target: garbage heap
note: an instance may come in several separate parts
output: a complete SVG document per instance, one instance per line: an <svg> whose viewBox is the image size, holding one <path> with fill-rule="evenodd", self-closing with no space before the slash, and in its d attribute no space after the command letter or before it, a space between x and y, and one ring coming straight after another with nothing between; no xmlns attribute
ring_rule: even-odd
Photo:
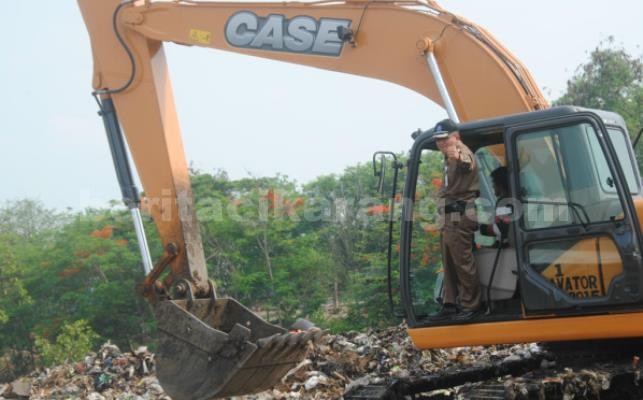
<svg viewBox="0 0 643 400"><path fill-rule="evenodd" d="M491 346L419 351L414 347L403 326L386 329L325 336L315 347L311 346L307 357L284 377L274 389L257 394L237 397L230 400L303 399L336 399L352 388L385 383L397 378L413 378L455 369L462 369L529 357L542 350L536 345ZM7 398L50 399L133 400L170 399L164 392L154 374L154 355L144 347L131 352L123 352L113 344L105 343L98 352L87 355L84 360L37 371L12 383L0 384L0 400ZM554 361L547 361L540 369L539 375L533 379L503 377L493 381L502 387L506 398L531 398L535 390L542 390L543 384L555 384L568 393L597 393L609 386L609 378L597 371L576 371L562 368L558 372ZM447 389L432 394L438 398L470 398L464 394L474 392L477 384ZM535 380L542 389L534 388ZM565 398L586 398L573 396Z"/></svg>
<svg viewBox="0 0 643 400"><path fill-rule="evenodd" d="M0 385L0 400L5 398L12 399L18 398L41 399L89 399L93 400L116 399L128 400L151 399L171 399L165 395L154 374L154 355L143 346L134 351L124 353L116 346L108 342L102 346L97 353L90 353L81 361L35 371L26 377L20 378L9 384Z"/></svg>

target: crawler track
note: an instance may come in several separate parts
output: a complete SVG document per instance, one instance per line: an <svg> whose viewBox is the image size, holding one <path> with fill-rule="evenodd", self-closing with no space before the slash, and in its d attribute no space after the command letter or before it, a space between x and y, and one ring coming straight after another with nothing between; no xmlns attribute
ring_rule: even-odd
<svg viewBox="0 0 643 400"><path fill-rule="evenodd" d="M430 375L394 380L381 385L373 385L356 388L343 395L345 400L386 400L429 399L433 400L452 399L492 400L507 399L611 399L616 400L643 399L643 381L641 377L638 355L643 353L643 343L639 340L612 340L549 344L540 351L524 357L510 357L502 361L488 365L461 369L449 369Z"/></svg>

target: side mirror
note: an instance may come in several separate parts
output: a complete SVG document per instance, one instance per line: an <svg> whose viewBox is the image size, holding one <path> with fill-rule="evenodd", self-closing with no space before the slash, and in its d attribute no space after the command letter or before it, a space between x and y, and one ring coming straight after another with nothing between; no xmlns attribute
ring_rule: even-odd
<svg viewBox="0 0 643 400"><path fill-rule="evenodd" d="M372 158L374 176L378 178L377 186L379 194L383 194L383 185L385 173L384 171L385 163L385 156L389 152L378 151L373 154L373 160ZM379 155L379 160L377 159Z"/></svg>
<svg viewBox="0 0 643 400"><path fill-rule="evenodd" d="M397 179L399 170L403 168L403 164L399 162L396 154L390 151L378 151L373 154L372 160L374 176L378 178L377 186L379 194L383 194L384 190L384 181L386 173L385 163L387 155L393 158L392 165L394 171L393 188L391 198L395 196L397 188Z"/></svg>

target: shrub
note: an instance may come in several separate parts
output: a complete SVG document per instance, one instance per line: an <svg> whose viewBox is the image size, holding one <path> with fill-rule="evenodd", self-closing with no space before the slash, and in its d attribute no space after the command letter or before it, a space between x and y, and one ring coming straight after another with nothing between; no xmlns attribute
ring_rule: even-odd
<svg viewBox="0 0 643 400"><path fill-rule="evenodd" d="M49 366L78 360L84 357L92 348L93 343L100 337L92 330L87 321L83 320L63 324L61 331L57 337L55 343L51 343L45 338L37 336L35 342L38 353L40 355L42 364Z"/></svg>

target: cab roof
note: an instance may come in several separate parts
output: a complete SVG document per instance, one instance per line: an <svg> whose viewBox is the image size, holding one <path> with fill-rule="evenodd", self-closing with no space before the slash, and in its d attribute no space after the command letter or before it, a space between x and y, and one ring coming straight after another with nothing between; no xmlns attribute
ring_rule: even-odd
<svg viewBox="0 0 643 400"><path fill-rule="evenodd" d="M612 112L573 106L560 106L542 110L508 115L504 116L472 121L459 124L461 140L474 151L478 148L503 141L503 133L506 128L535 122L555 119L582 113L593 113L603 120L604 125L623 127L621 128L625 129L625 123L623 119L619 114ZM429 129L416 138L427 139L434 135L433 129ZM435 149L435 144L431 144L429 148Z"/></svg>

